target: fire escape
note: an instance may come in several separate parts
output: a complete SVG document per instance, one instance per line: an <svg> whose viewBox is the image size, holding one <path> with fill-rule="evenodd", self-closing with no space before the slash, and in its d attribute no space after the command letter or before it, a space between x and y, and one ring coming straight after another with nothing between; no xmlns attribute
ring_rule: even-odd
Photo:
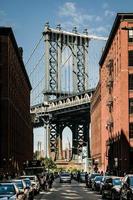
<svg viewBox="0 0 133 200"><path fill-rule="evenodd" d="M110 145L111 147L112 141L112 132L114 123L113 122L112 109L113 111L113 98L112 94L113 90L113 59L110 59L107 64L106 66L107 68L108 75L106 83L106 87L108 91L108 96L106 104L107 107L109 112L107 113L109 113L108 116L106 123L106 129L108 130L109 138L106 143L107 148L106 153L107 156L109 156L108 153L110 152L108 152Z"/></svg>

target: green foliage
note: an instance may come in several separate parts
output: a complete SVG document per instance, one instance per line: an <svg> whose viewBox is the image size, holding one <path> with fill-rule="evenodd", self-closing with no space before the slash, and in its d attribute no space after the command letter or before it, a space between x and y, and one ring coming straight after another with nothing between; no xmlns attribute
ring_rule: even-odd
<svg viewBox="0 0 133 200"><path fill-rule="evenodd" d="M51 170L55 170L57 167L54 161L50 158L46 158L48 157L44 158L40 158L40 159L44 165L46 169Z"/></svg>
<svg viewBox="0 0 133 200"><path fill-rule="evenodd" d="M39 151L35 151L33 155L33 159L36 160L37 160L39 155Z"/></svg>

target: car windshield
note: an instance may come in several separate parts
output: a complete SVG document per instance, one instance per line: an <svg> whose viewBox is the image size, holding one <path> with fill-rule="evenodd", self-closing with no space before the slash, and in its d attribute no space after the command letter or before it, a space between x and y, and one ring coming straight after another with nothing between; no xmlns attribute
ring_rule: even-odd
<svg viewBox="0 0 133 200"><path fill-rule="evenodd" d="M81 176L85 176L85 174L83 173L81 174L79 175Z"/></svg>
<svg viewBox="0 0 133 200"><path fill-rule="evenodd" d="M28 177L31 181L35 181L35 177Z"/></svg>
<svg viewBox="0 0 133 200"><path fill-rule="evenodd" d="M100 174L91 174L90 177L92 179L99 175Z"/></svg>
<svg viewBox="0 0 133 200"><path fill-rule="evenodd" d="M22 181L13 181L17 186L19 189L23 189L23 186Z"/></svg>
<svg viewBox="0 0 133 200"><path fill-rule="evenodd" d="M112 181L113 185L121 185L121 179L119 178L114 179Z"/></svg>
<svg viewBox="0 0 133 200"><path fill-rule="evenodd" d="M95 181L102 181L102 178L104 177L100 176L96 176L95 179Z"/></svg>
<svg viewBox="0 0 133 200"><path fill-rule="evenodd" d="M30 180L28 179L24 179L24 180L26 184L26 186L30 186L31 184Z"/></svg>
<svg viewBox="0 0 133 200"><path fill-rule="evenodd" d="M133 186L133 177L130 177L130 185Z"/></svg>
<svg viewBox="0 0 133 200"><path fill-rule="evenodd" d="M61 174L61 176L66 176L64 177L69 176L70 176L70 174L64 173L66 174Z"/></svg>
<svg viewBox="0 0 133 200"><path fill-rule="evenodd" d="M7 185L0 185L0 195L6 195L4 194L10 195L14 195L16 193L15 190L14 186L13 185L9 185L5 184Z"/></svg>

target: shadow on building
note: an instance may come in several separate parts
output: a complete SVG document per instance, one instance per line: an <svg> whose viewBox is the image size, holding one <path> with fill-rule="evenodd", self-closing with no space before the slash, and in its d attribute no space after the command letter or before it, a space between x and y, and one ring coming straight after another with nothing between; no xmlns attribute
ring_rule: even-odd
<svg viewBox="0 0 133 200"><path fill-rule="evenodd" d="M133 150L130 146L129 142L123 130L120 131L122 132L120 132L111 138L107 141L108 157L108 161L107 172L108 170L111 174L116 175L123 176L125 172L126 173L129 173L133 168L133 162L132 158L133 154Z"/></svg>

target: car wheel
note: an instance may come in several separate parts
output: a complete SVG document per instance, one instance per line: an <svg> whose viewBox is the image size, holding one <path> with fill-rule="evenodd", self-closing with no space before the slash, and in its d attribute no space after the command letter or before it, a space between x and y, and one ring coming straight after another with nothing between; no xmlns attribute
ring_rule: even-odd
<svg viewBox="0 0 133 200"><path fill-rule="evenodd" d="M122 196L120 196L120 200L123 200Z"/></svg>
<svg viewBox="0 0 133 200"><path fill-rule="evenodd" d="M103 190L102 193L102 198L105 198L105 195Z"/></svg>
<svg viewBox="0 0 133 200"><path fill-rule="evenodd" d="M112 200L113 200L117 199L115 197L115 193L113 191L111 196Z"/></svg>
<svg viewBox="0 0 133 200"><path fill-rule="evenodd" d="M128 200L132 200L132 198L130 194L128 194L127 197Z"/></svg>

